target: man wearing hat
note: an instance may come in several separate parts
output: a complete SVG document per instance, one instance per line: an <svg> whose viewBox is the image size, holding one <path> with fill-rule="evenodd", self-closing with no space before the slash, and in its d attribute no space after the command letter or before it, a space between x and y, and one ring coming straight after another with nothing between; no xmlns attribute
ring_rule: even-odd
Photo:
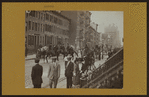
<svg viewBox="0 0 149 97"><path fill-rule="evenodd" d="M74 65L71 61L72 56L69 54L67 57L68 61L66 65L65 74L65 75L67 79L67 88L72 88L72 79L73 75Z"/></svg>
<svg viewBox="0 0 149 97"><path fill-rule="evenodd" d="M52 88L52 83L54 83L54 88L56 88L58 80L60 76L60 66L57 62L56 64L57 57L55 56L56 57L52 57L52 62L53 60L52 64L49 65L49 70L48 75L50 88Z"/></svg>
<svg viewBox="0 0 149 97"><path fill-rule="evenodd" d="M38 63L36 65L32 67L32 70L31 75L32 81L34 88L41 88L41 85L43 81L42 80L43 68L40 64L39 66L39 62L40 60L39 59L35 59L35 63Z"/></svg>

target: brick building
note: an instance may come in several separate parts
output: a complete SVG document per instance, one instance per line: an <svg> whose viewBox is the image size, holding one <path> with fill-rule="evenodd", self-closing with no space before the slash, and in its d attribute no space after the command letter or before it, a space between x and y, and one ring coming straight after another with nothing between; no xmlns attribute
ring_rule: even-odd
<svg viewBox="0 0 149 97"><path fill-rule="evenodd" d="M69 37L69 33L70 33L69 29L71 21L66 17L62 15L58 12L54 11L33 11L26 13L25 22L26 23L25 30L26 46L30 49L34 49L36 48L40 45L44 46L45 45L56 45L58 44L62 45L67 46L68 41Z"/></svg>
<svg viewBox="0 0 149 97"><path fill-rule="evenodd" d="M88 27L89 29L90 21L91 13L88 11L61 11L61 14L65 16L70 19L71 19L70 32L69 44L75 46L76 49L80 49L85 47L86 42L85 39L86 41L85 36L85 32L86 34L89 30Z"/></svg>

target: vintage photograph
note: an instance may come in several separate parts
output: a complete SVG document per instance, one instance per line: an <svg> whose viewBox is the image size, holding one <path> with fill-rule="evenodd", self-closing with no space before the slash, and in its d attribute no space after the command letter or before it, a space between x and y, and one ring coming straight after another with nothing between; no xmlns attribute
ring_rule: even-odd
<svg viewBox="0 0 149 97"><path fill-rule="evenodd" d="M123 45L124 41L123 34L124 25L123 24L124 15L123 11L59 11L45 10L41 11L35 10L26 10L25 13L25 74L25 88L74 88L78 88L112 89L123 89Z"/></svg>

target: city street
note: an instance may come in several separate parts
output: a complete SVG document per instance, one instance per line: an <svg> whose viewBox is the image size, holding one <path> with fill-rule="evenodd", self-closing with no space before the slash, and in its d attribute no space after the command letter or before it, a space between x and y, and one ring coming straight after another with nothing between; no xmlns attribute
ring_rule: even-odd
<svg viewBox="0 0 149 97"><path fill-rule="evenodd" d="M35 57L35 55L29 55L24 59L26 60L25 63L25 88L33 88L33 87L31 79L31 72L32 68L35 64L34 60L33 60ZM57 88L66 88L66 82L64 74L65 70L63 56L61 55L60 54L59 59L58 63L59 63L61 67L60 72L60 78L58 82ZM49 63L44 63L44 61L42 60L40 60L39 64L43 66L43 71L42 80L43 78L42 88L50 88L48 82L49 84L49 79L47 78L48 70L49 66L52 61L53 60L49 59ZM103 60L100 60L100 61L96 59L95 66L97 67L101 65L103 63L104 63L107 57L106 55ZM81 65L79 67L81 70Z"/></svg>

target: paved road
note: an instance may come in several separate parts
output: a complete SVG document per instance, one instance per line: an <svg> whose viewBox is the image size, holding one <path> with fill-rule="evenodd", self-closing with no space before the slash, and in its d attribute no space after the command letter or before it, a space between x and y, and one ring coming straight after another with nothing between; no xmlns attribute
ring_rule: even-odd
<svg viewBox="0 0 149 97"><path fill-rule="evenodd" d="M34 65L35 65L34 60L29 60L35 58L35 55L31 55L27 57L25 63L25 88L31 88L33 87L31 79L31 70ZM52 61L53 60L49 59L49 63L44 63L44 61L42 60L40 60L39 64L43 66L43 71L42 80L43 78L42 88L49 88L48 82L49 84L49 79L47 78L48 70L49 66ZM64 64L63 56L60 56L59 59L58 63L59 63L61 67L60 71L61 70L59 82L57 86L57 88L66 88L66 80L63 79L65 78L64 73L65 69ZM96 67L100 66L98 65L104 63L104 62L106 58L105 56L105 59L101 60L102 61L96 60L95 65ZM81 65L79 66L80 68L81 70Z"/></svg>
<svg viewBox="0 0 149 97"><path fill-rule="evenodd" d="M31 70L32 68L35 64L34 60L26 60L25 63L25 87L28 88L32 88L33 87L31 79ZM52 61L53 60L49 59L49 63L44 63L44 61L42 60L40 60L39 64L43 66L43 74L42 79L43 77L43 82L42 87L46 87L45 86L48 80L47 76L48 72L48 70L49 66ZM61 73L60 78L62 78L64 77L64 68L65 70L64 66L64 62L62 56L59 57L60 60L58 62L61 66L61 71L60 75Z"/></svg>

